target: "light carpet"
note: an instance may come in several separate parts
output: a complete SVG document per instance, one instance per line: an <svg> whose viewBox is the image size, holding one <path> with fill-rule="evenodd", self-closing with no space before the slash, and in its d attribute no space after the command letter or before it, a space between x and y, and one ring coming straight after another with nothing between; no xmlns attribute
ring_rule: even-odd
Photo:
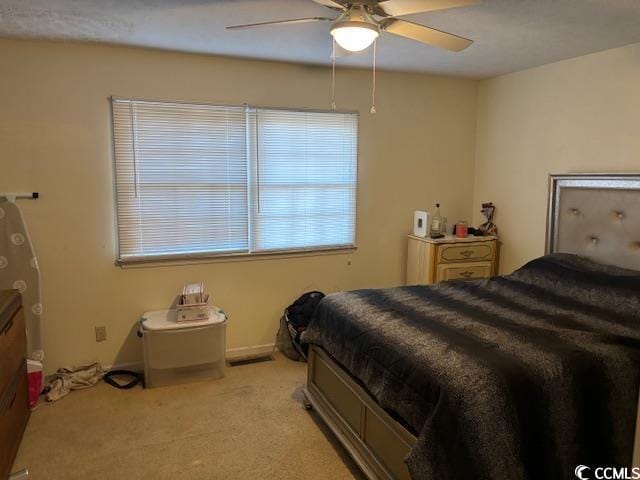
<svg viewBox="0 0 640 480"><path fill-rule="evenodd" d="M306 366L276 354L273 361L226 368L226 378L153 389L119 390L102 383L91 389L73 392L55 404L42 404L32 415L14 465L14 471L23 468L30 469L29 480L150 479L221 479L299 479L364 480L362 474L315 413L303 410L301 390L305 382Z"/></svg>

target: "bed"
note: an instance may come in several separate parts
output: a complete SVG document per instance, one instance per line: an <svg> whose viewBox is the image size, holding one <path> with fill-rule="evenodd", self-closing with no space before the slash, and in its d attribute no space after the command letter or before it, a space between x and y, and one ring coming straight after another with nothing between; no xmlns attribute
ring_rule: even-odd
<svg viewBox="0 0 640 480"><path fill-rule="evenodd" d="M310 345L306 401L328 424L369 479L523 478L573 478L577 465L632 465L640 370L640 177L631 175L566 175L550 177L547 255L532 261L511 275L484 280L337 293L324 298L304 338Z"/></svg>

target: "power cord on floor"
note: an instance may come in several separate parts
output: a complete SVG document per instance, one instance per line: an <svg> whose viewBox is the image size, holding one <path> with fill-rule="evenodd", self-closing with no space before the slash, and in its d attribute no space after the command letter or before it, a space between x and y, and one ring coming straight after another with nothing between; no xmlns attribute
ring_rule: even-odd
<svg viewBox="0 0 640 480"><path fill-rule="evenodd" d="M139 384L141 384L142 388L145 388L144 378L143 374L131 371L125 370L113 370L104 374L103 379L105 382L114 387L120 389L130 389L134 387ZM121 383L112 377L123 377L132 377L131 381L127 383Z"/></svg>

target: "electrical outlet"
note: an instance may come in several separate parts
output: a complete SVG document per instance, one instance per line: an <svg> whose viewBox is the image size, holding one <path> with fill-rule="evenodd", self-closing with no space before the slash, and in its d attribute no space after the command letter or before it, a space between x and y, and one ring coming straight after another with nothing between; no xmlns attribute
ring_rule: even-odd
<svg viewBox="0 0 640 480"><path fill-rule="evenodd" d="M96 342L102 342L107 340L106 326L99 326L101 327L96 326L95 329L95 336Z"/></svg>

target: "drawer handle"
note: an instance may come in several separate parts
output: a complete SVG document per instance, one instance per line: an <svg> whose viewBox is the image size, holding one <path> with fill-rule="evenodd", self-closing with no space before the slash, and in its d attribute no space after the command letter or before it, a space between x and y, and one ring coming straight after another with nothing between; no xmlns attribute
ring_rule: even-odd
<svg viewBox="0 0 640 480"><path fill-rule="evenodd" d="M8 401L8 397L5 397L0 405L0 415L4 415L8 412L10 412L14 405L15 401L17 397L17 391L14 391L10 401Z"/></svg>
<svg viewBox="0 0 640 480"><path fill-rule="evenodd" d="M465 250L460 252L460 255L466 258L469 258L474 253L473 250Z"/></svg>
<svg viewBox="0 0 640 480"><path fill-rule="evenodd" d="M7 322L0 333L0 335L3 335L8 333L11 329L14 323L12 318L11 320L10 318L9 322Z"/></svg>
<svg viewBox="0 0 640 480"><path fill-rule="evenodd" d="M461 272L460 275L461 276L465 278L470 278L474 276L474 272L472 271L463 271L465 272Z"/></svg>

